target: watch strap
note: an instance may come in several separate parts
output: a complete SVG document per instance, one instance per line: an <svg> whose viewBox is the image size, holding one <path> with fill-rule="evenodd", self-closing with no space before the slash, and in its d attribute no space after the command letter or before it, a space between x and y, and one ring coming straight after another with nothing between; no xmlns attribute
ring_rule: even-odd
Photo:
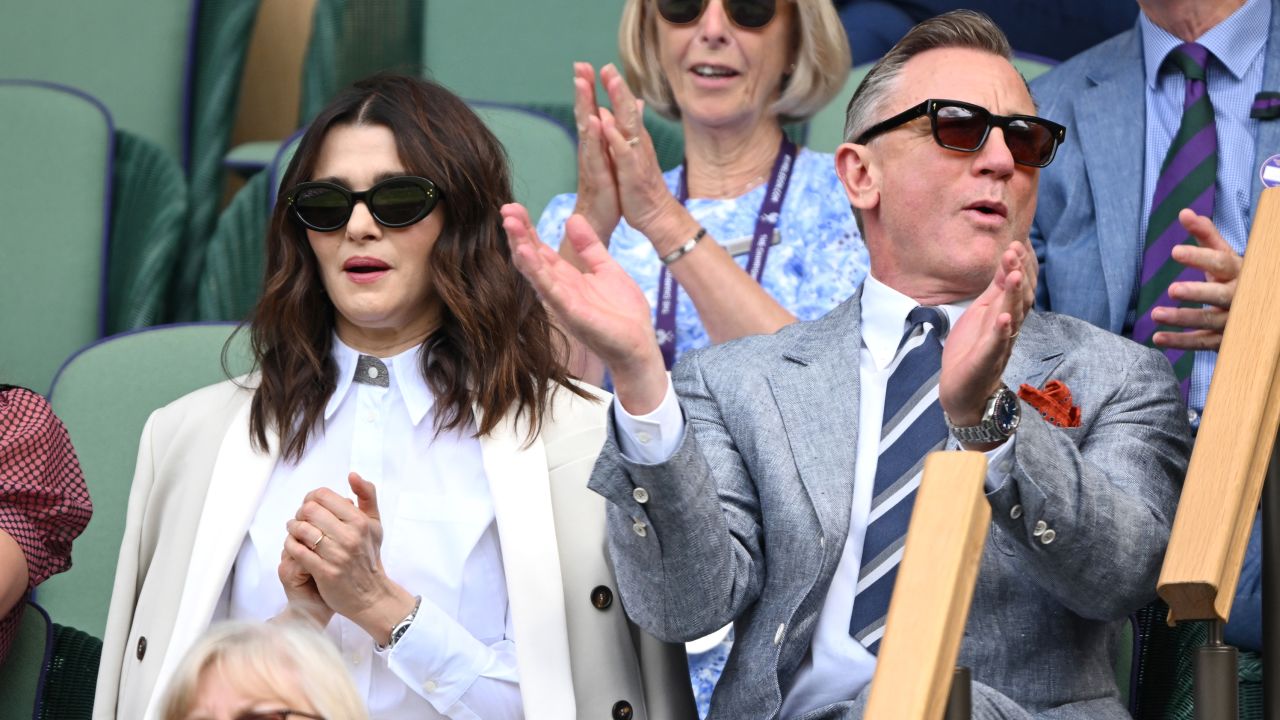
<svg viewBox="0 0 1280 720"><path fill-rule="evenodd" d="M422 599L421 596L415 596L415 602L413 607L407 616L393 627L390 633L389 640L386 646L375 642L375 649L379 652L386 652L392 649L407 632L416 616L421 604Z"/></svg>

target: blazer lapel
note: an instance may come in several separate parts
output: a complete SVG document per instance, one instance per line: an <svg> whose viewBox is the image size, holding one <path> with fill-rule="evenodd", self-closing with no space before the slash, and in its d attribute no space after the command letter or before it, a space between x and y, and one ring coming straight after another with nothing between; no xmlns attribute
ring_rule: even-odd
<svg viewBox="0 0 1280 720"><path fill-rule="evenodd" d="M1255 162L1251 169L1252 175L1251 207L1255 213L1261 191L1264 187L1261 181L1260 169L1263 162L1273 155L1280 154L1280 119L1258 121L1255 133ZM1280 0L1272 0L1270 27L1267 44L1264 49L1265 57L1264 74L1262 91L1280 91Z"/></svg>
<svg viewBox="0 0 1280 720"><path fill-rule="evenodd" d="M1145 111L1145 85L1139 32L1131 32L1124 52L1103 62L1099 60L1087 73L1093 86L1084 91L1077 114L1076 141L1081 149L1096 211L1097 234L1109 304L1110 328L1122 328L1134 286L1140 244L1132 241L1139 234L1142 192L1133 192L1132 183L1141 181L1132 172L1143 167L1145 147L1144 125Z"/></svg>
<svg viewBox="0 0 1280 720"><path fill-rule="evenodd" d="M567 622L546 455L541 436L526 448L527 424L508 415L492 433L480 439L484 466L494 507L514 628L522 698L526 717L535 720L575 717L575 706L569 655Z"/></svg>
<svg viewBox="0 0 1280 720"><path fill-rule="evenodd" d="M1038 388L1050 379L1050 375L1065 359L1065 350L1057 335L1049 332L1042 317L1037 312L1033 311L1027 315L1019 331L1020 337L1004 373L1004 379L1007 385L1016 392L1022 383Z"/></svg>
<svg viewBox="0 0 1280 720"><path fill-rule="evenodd" d="M165 687L183 656L207 629L232 571L232 567L277 460L275 452L259 452L252 447L248 430L251 402L245 401L225 433L212 471L191 554L190 568L184 582L172 633L155 687ZM148 717L158 716L158 692L148 711ZM278 438L274 432L269 432L269 447L278 448Z"/></svg>
<svg viewBox="0 0 1280 720"><path fill-rule="evenodd" d="M792 347L783 353L784 360L769 376L770 388L782 418L789 446L801 480L817 515L825 537L843 538L848 534L855 470L859 404L860 290L855 296L821 320L810 324Z"/></svg>

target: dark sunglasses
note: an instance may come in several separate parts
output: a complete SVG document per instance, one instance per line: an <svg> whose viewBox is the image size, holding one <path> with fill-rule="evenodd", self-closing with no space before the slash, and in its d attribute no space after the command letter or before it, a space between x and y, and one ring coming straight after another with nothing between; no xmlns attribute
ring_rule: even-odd
<svg viewBox="0 0 1280 720"><path fill-rule="evenodd" d="M733 24L746 29L759 29L767 25L776 15L776 0L722 0L727 14ZM657 0L658 12L667 22L678 25L690 24L698 20L704 11L710 0Z"/></svg>
<svg viewBox="0 0 1280 720"><path fill-rule="evenodd" d="M1000 116L980 106L953 100L929 99L866 130L853 142L864 145L875 137L925 115L930 119L933 136L938 145L948 149L965 152L975 152L983 146L992 127L1002 127L1005 142L1015 163L1035 167L1045 167L1053 160L1057 148L1065 139L1065 127L1046 119L1027 115Z"/></svg>
<svg viewBox="0 0 1280 720"><path fill-rule="evenodd" d="M394 228L409 226L425 218L438 203L441 193L431 181L421 177L399 176L382 180L363 192L355 192L334 183L319 181L301 183L288 192L287 203L297 218L305 227L324 232L340 229L348 222L356 202L364 202L375 220L383 226Z"/></svg>

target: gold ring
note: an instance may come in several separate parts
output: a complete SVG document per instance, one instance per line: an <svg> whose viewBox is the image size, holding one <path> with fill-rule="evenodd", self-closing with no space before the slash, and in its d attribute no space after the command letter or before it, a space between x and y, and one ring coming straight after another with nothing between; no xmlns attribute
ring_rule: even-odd
<svg viewBox="0 0 1280 720"><path fill-rule="evenodd" d="M318 546L326 537L325 533L322 532L321 536L310 546L311 551L315 551Z"/></svg>
<svg viewBox="0 0 1280 720"><path fill-rule="evenodd" d="M640 141L639 135L634 137L630 138L626 141L627 145L633 147L638 144Z"/></svg>

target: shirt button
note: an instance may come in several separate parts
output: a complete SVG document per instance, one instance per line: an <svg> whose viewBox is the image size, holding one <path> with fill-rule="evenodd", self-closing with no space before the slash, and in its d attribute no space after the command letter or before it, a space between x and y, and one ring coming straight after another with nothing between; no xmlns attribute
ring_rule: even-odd
<svg viewBox="0 0 1280 720"><path fill-rule="evenodd" d="M1010 518L1015 520L1020 518L1023 514L1023 509L1020 504L1016 504L1011 507L1009 514Z"/></svg>
<svg viewBox="0 0 1280 720"><path fill-rule="evenodd" d="M361 661L360 655L353 655L351 658L351 664L354 666L358 666Z"/></svg>
<svg viewBox="0 0 1280 720"><path fill-rule="evenodd" d="M437 682L433 680L428 680L424 682L422 686L424 690L429 693L433 693L437 691L439 686Z"/></svg>
<svg viewBox="0 0 1280 720"><path fill-rule="evenodd" d="M1193 425L1199 422L1200 417L1198 412L1194 409L1188 409L1188 421Z"/></svg>
<svg viewBox="0 0 1280 720"><path fill-rule="evenodd" d="M1056 536L1056 532L1052 529L1047 529L1040 537L1040 542L1045 545L1052 543Z"/></svg>
<svg viewBox="0 0 1280 720"><path fill-rule="evenodd" d="M643 538L647 536L647 524L641 520L635 519L633 522L633 531L639 536Z"/></svg>
<svg viewBox="0 0 1280 720"><path fill-rule="evenodd" d="M632 491L633 498L637 503L644 504L648 502L649 498L649 494L645 488L641 487L637 487Z"/></svg>
<svg viewBox="0 0 1280 720"><path fill-rule="evenodd" d="M142 660L146 654L147 646L147 640L144 635L138 638L136 649L136 657L138 660Z"/></svg>
<svg viewBox="0 0 1280 720"><path fill-rule="evenodd" d="M1036 522L1033 532L1033 536L1039 537L1043 535L1048 528L1047 523L1042 520Z"/></svg>
<svg viewBox="0 0 1280 720"><path fill-rule="evenodd" d="M376 422L378 416L373 412L369 412L366 417L367 422L372 423Z"/></svg>
<svg viewBox="0 0 1280 720"><path fill-rule="evenodd" d="M643 444L647 444L651 442L652 438L650 433L641 431L637 433L636 438L639 443Z"/></svg>
<svg viewBox="0 0 1280 720"><path fill-rule="evenodd" d="M614 704L611 712L613 720L632 720L634 713L632 706L629 702L622 700Z"/></svg>
<svg viewBox="0 0 1280 720"><path fill-rule="evenodd" d="M597 609L602 611L607 609L611 606L613 599L613 593L609 587L602 585L593 589L590 596L591 604Z"/></svg>
<svg viewBox="0 0 1280 720"><path fill-rule="evenodd" d="M372 379L376 379L379 374L378 368L375 366L370 366L367 370L368 377Z"/></svg>

